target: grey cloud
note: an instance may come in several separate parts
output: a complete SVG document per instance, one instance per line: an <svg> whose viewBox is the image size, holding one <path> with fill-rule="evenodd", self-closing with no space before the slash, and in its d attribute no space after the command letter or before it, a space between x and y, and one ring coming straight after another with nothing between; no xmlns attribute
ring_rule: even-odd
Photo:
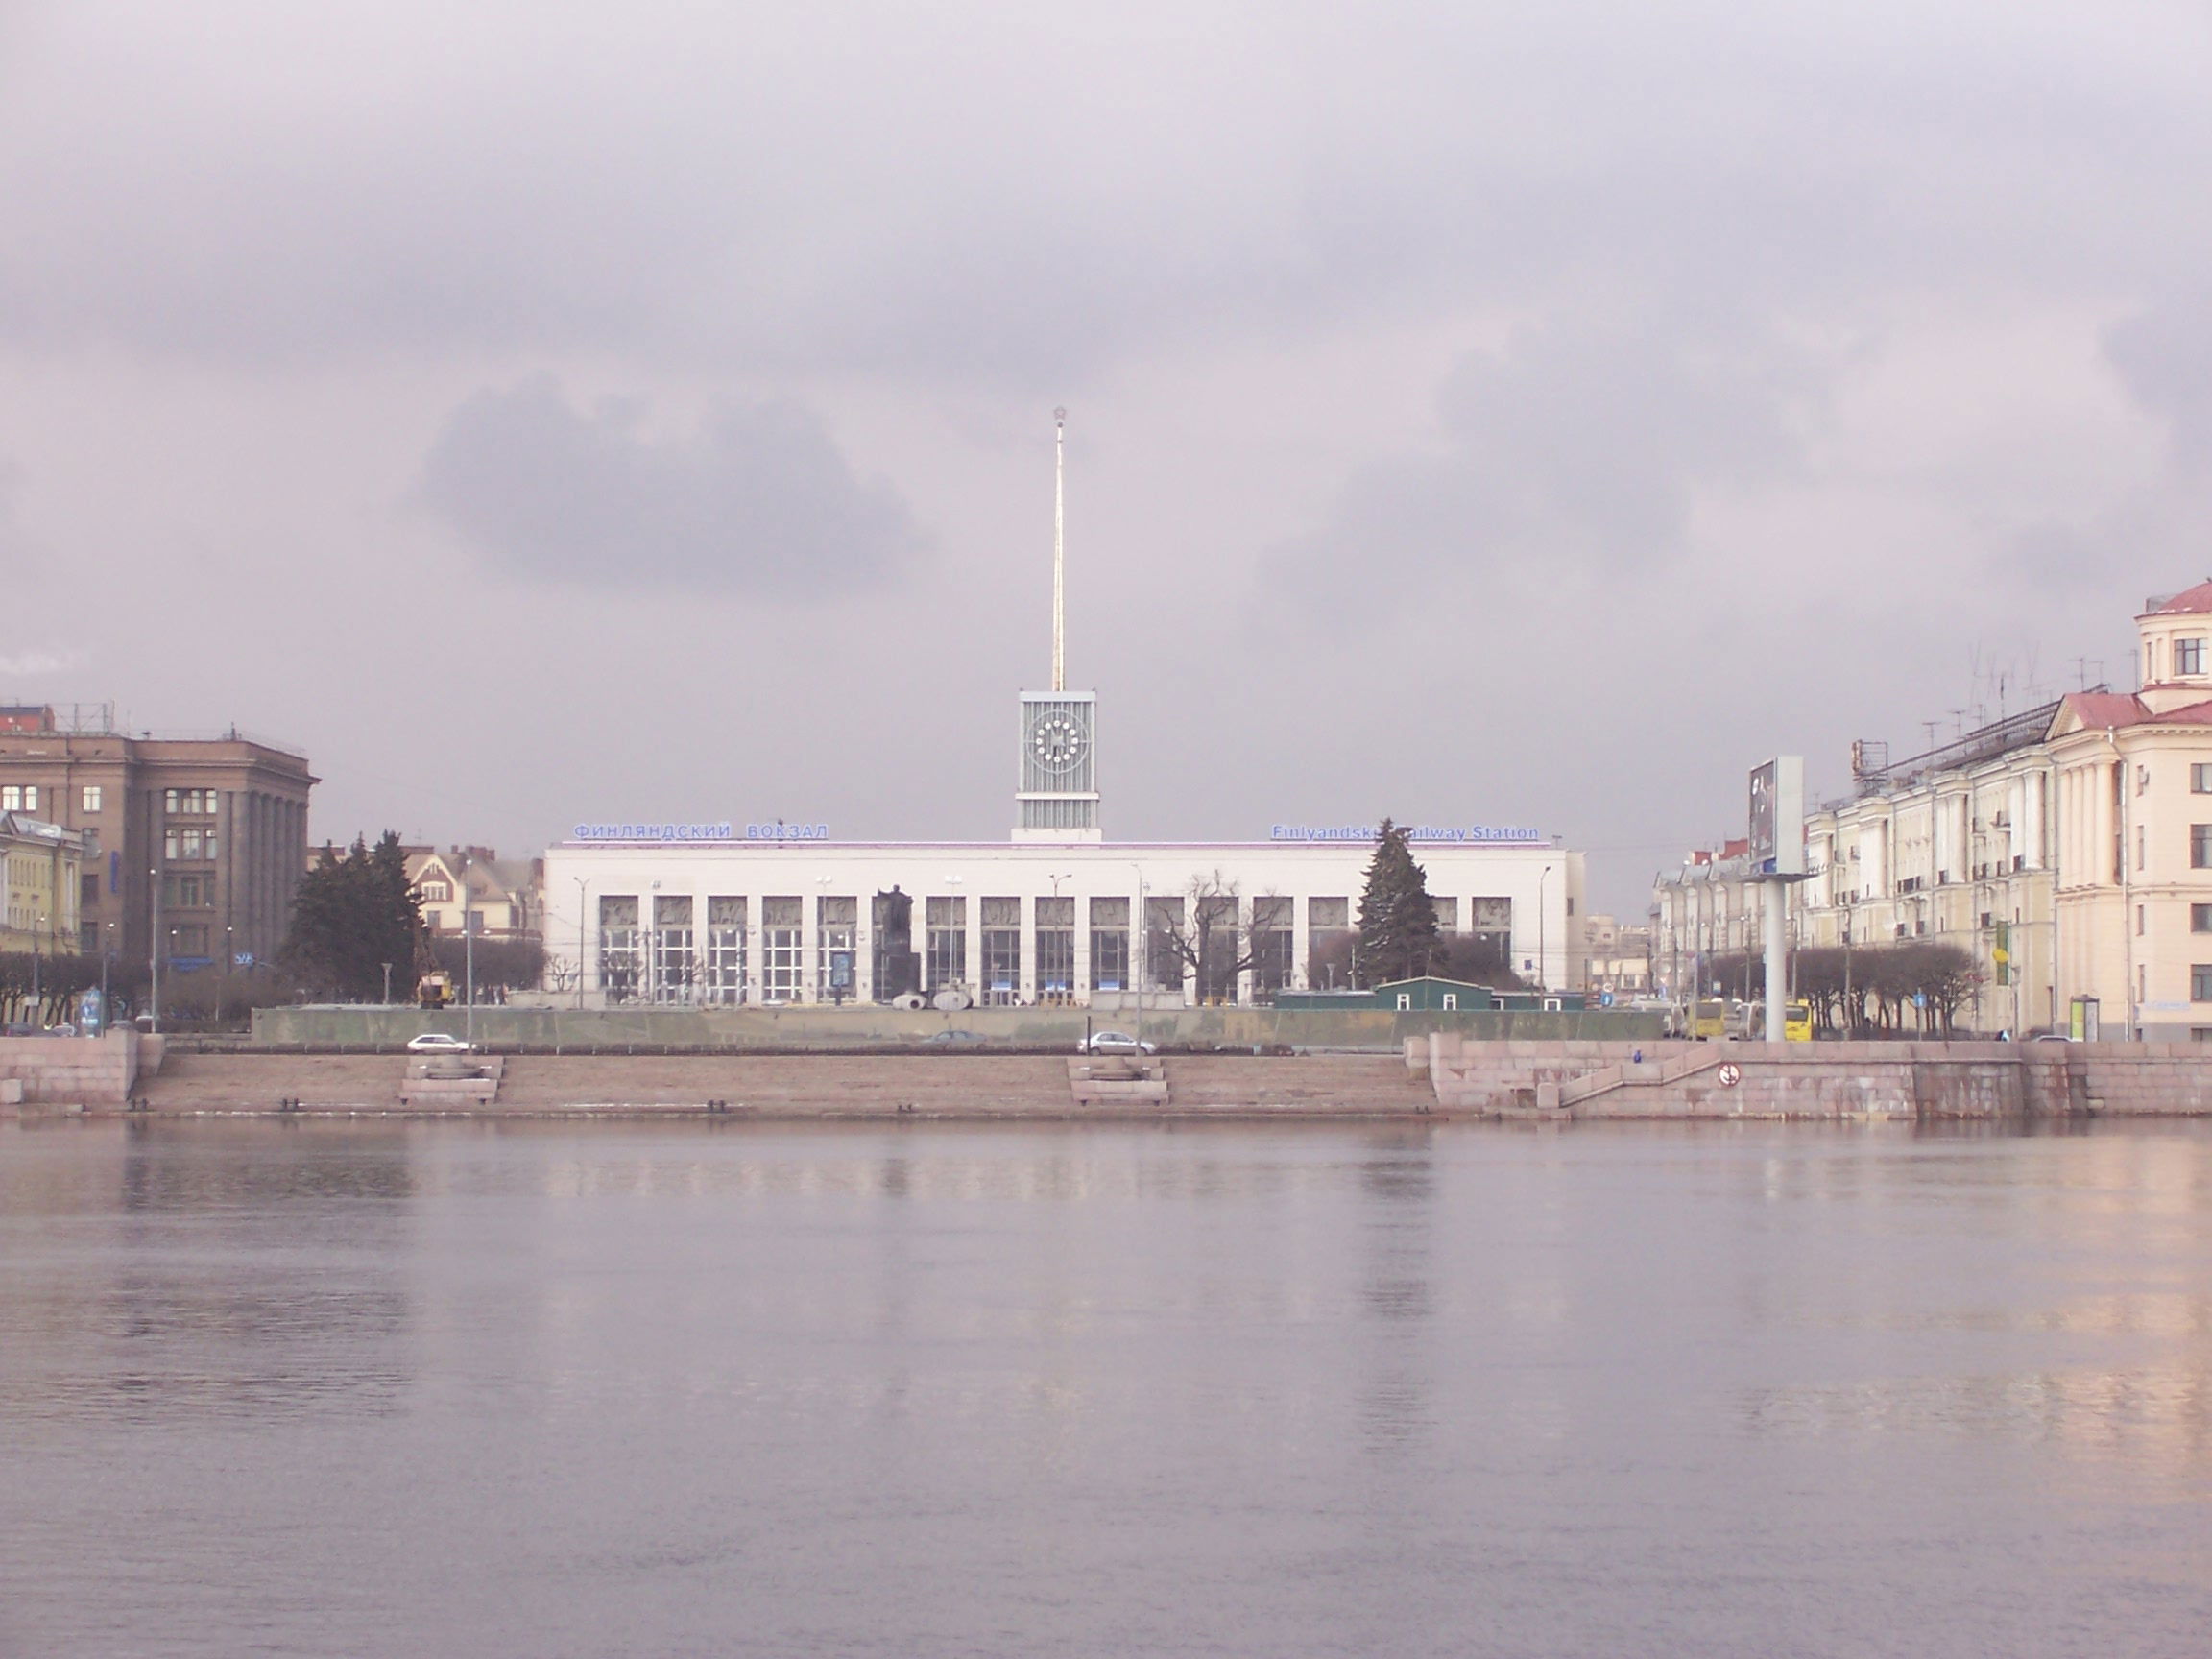
<svg viewBox="0 0 2212 1659"><path fill-rule="evenodd" d="M2193 471L2212 468L2212 289L2146 308L2106 332L2105 353L2137 403L2168 423L2172 457L2178 467Z"/></svg>
<svg viewBox="0 0 2212 1659"><path fill-rule="evenodd" d="M1422 455L1371 462L1351 476L1327 520L1310 535L1272 551L1261 562L1260 579L1270 591L1310 603L1316 615L1336 619L1373 596L1394 604L1407 584L1429 586L1528 567L1551 581L1583 570L1659 572L1685 546L1695 490L1705 484L1751 484L1784 475L1797 465L1801 428L1822 384L1813 371L1775 347L1759 353L1635 328L1554 321L1519 331L1503 350L1466 355L1446 373L1437 399L1440 443Z"/></svg>
<svg viewBox="0 0 2212 1659"><path fill-rule="evenodd" d="M397 1L256 15L246 54L235 15L60 16L21 45L0 97L0 186L12 232L0 245L0 335L46 342L99 338L223 357L463 347L612 349L779 371L849 367L1059 385L1133 353L1371 315L1538 299L1571 274L1614 273L1688 312L1860 302L1869 292L1961 289L1989 275L2098 296L2128 291L2146 266L2205 268L2212 229L2186 211L2212 151L2212 122L2189 66L2188 12L2069 30L1998 4L1867 7L1821 17L1721 6L1404 9L1380 14L1318 6L1123 9L1098 15L972 6L626 13L630 26L582 29L516 4L425 12Z"/></svg>
<svg viewBox="0 0 2212 1659"><path fill-rule="evenodd" d="M669 583L792 600L818 599L880 584L920 550L924 541L902 500L885 483L860 480L816 417L790 401L720 409L689 439L661 440L643 432L637 407L611 400L584 413L571 407L551 376L539 376L512 389L479 393L455 411L425 458L420 490L424 502L480 547L493 563L520 574L592 584Z"/></svg>

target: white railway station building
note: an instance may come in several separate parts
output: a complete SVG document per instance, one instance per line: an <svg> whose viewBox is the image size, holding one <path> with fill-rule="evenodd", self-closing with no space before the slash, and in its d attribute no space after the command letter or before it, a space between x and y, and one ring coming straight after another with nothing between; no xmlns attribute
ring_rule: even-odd
<svg viewBox="0 0 2212 1659"><path fill-rule="evenodd" d="M1284 990L1343 982L1344 938L1355 927L1375 832L1371 827L1270 826L1265 841L1107 843L1099 827L1095 693L1064 690L1061 555L1056 524L1051 690L1021 693L1015 824L1008 842L834 841L824 825L585 823L546 852L543 911L549 989L587 1005L769 1005L945 997L945 1004L1150 1006L1249 1001ZM1446 933L1468 934L1500 964L1550 990L1580 987L1584 859L1531 828L1416 825L1413 845Z"/></svg>

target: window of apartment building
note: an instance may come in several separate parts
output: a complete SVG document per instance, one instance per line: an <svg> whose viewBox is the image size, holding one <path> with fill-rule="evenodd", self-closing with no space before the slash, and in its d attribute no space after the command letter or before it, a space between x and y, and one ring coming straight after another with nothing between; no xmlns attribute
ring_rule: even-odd
<svg viewBox="0 0 2212 1659"><path fill-rule="evenodd" d="M174 830L164 831L164 856L170 861L212 861L218 857L218 837L215 831L196 829Z"/></svg>
<svg viewBox="0 0 2212 1659"><path fill-rule="evenodd" d="M2193 763L2190 768L2191 787L2192 792L2200 794L2212 794L2212 763Z"/></svg>
<svg viewBox="0 0 2212 1659"><path fill-rule="evenodd" d="M164 792L164 805L166 814L173 816L213 816L217 809L218 791L210 788L194 788L190 789L169 789Z"/></svg>
<svg viewBox="0 0 2212 1659"><path fill-rule="evenodd" d="M653 905L653 926L650 944L650 1000L659 1003L686 1003L692 1000L695 963L692 898L687 895L655 895Z"/></svg>
<svg viewBox="0 0 2212 1659"><path fill-rule="evenodd" d="M2191 1000L2201 1002L2212 1001L2212 964L2194 964L2191 969Z"/></svg>
<svg viewBox="0 0 2212 1659"><path fill-rule="evenodd" d="M208 955L209 927L204 924L182 924L170 926L171 955L174 961L190 961L204 959Z"/></svg>
<svg viewBox="0 0 2212 1659"><path fill-rule="evenodd" d="M637 896L606 895L599 901L599 983L608 1003L627 1002L637 996L639 982L640 955L639 903Z"/></svg>
<svg viewBox="0 0 2212 1659"><path fill-rule="evenodd" d="M196 908L215 903L215 879L211 877L193 875L171 875L164 878L162 900L165 908Z"/></svg>
<svg viewBox="0 0 2212 1659"><path fill-rule="evenodd" d="M2212 824L2194 824L2190 827L2191 846L2191 867L2198 869L2212 868Z"/></svg>
<svg viewBox="0 0 2212 1659"><path fill-rule="evenodd" d="M2193 676L2203 674L2205 639L2201 637L2176 638L2174 645L2176 674Z"/></svg>
<svg viewBox="0 0 2212 1659"><path fill-rule="evenodd" d="M1041 897L1035 901L1036 987L1040 1000L1050 1002L1064 1001L1072 996L1074 988L1074 899Z"/></svg>
<svg viewBox="0 0 2212 1659"><path fill-rule="evenodd" d="M418 888L423 902L442 903L448 902L453 895L450 883L442 879L422 881Z"/></svg>
<svg viewBox="0 0 2212 1659"><path fill-rule="evenodd" d="M764 1000L788 1003L800 1000L804 987L804 902L799 896L764 897L762 910L762 993Z"/></svg>
<svg viewBox="0 0 2212 1659"><path fill-rule="evenodd" d="M2147 827L2138 824L2135 861L2136 872L2141 873L2146 869L2147 855Z"/></svg>
<svg viewBox="0 0 2212 1659"><path fill-rule="evenodd" d="M2200 903L2193 903L2190 907L2192 932L2212 933L2212 904Z"/></svg>
<svg viewBox="0 0 2212 1659"><path fill-rule="evenodd" d="M733 1006L743 1001L746 957L747 900L741 896L709 896L708 902L708 931L702 991L704 1001Z"/></svg>
<svg viewBox="0 0 2212 1659"><path fill-rule="evenodd" d="M2136 771L2136 792L2139 797L2147 794L2150 781L2150 773L2147 765L2138 764Z"/></svg>
<svg viewBox="0 0 2212 1659"><path fill-rule="evenodd" d="M93 784L81 786L81 811L85 814L97 814L103 810L104 790L102 785Z"/></svg>
<svg viewBox="0 0 2212 1659"><path fill-rule="evenodd" d="M857 898L854 896L824 896L817 900L817 1000L836 1001L853 997L856 989Z"/></svg>
<svg viewBox="0 0 2212 1659"><path fill-rule="evenodd" d="M2135 934L2139 937L2145 936L2147 928L2147 906L2139 903L2135 908Z"/></svg>
<svg viewBox="0 0 2212 1659"><path fill-rule="evenodd" d="M996 1005L1009 1005L1019 1000L1021 977L1021 900L1017 897L984 897L980 902L983 1001Z"/></svg>
<svg viewBox="0 0 2212 1659"><path fill-rule="evenodd" d="M100 831L95 828L80 830L83 843L83 857L88 861L97 859L102 853Z"/></svg>
<svg viewBox="0 0 2212 1659"><path fill-rule="evenodd" d="M963 987L966 982L966 896L929 896L926 904L925 993L932 994L943 989Z"/></svg>
<svg viewBox="0 0 2212 1659"><path fill-rule="evenodd" d="M1118 991L1128 988L1129 957L1130 901L1126 898L1092 898L1089 907L1091 991Z"/></svg>
<svg viewBox="0 0 2212 1659"><path fill-rule="evenodd" d="M1252 900L1250 952L1255 994L1270 993L1290 986L1294 965L1292 900L1286 897L1263 896Z"/></svg>
<svg viewBox="0 0 2212 1659"><path fill-rule="evenodd" d="M39 785L0 785L0 811L36 812L39 808Z"/></svg>

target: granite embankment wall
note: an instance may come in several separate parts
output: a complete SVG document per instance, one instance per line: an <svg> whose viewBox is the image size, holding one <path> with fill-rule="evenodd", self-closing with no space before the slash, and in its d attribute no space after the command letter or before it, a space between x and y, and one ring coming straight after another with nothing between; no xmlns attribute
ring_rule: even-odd
<svg viewBox="0 0 2212 1659"><path fill-rule="evenodd" d="M1604 1118L1966 1118L2212 1115L2212 1055L2193 1045L2009 1043L1860 1043L1809 1045L1544 1042L1469 1044L1437 1034L1406 1044L1407 1069L1429 1075L1441 1110L1509 1117Z"/></svg>
<svg viewBox="0 0 2212 1659"><path fill-rule="evenodd" d="M1066 1055L815 1055L510 1056L496 1098L489 1106L400 1104L406 1061L397 1055L308 1056L244 1052L170 1054L158 1075L141 1079L137 1092L151 1114L276 1113L294 1100L301 1112L405 1113L411 1116L521 1117L583 1112L695 1113L719 1100L732 1116L775 1117L916 1116L959 1118L1365 1115L1431 1112L1434 1098L1425 1076L1408 1070L1398 1055L1192 1056L1166 1060L1169 1100L1076 1106Z"/></svg>
<svg viewBox="0 0 2212 1659"><path fill-rule="evenodd" d="M1420 1113L1544 1120L1806 1118L1833 1120L2212 1116L2212 1058L2194 1046L2035 1044L1876 1044L1791 1046L1550 1042L1465 1043L1440 1036L1408 1042L1402 1054L1173 1055L1162 1062L1168 1098L1076 1104L1068 1056L1040 1054L519 1055L507 1057L494 1101L401 1102L404 1056L140 1052L121 1034L106 1040L26 1039L0 1044L0 1076L22 1090L27 1113L78 1104L90 1113L119 1111L133 1096L155 1115L304 1112L512 1117L587 1112L691 1113L718 1102L728 1114L766 1118L916 1116L946 1118L1318 1117Z"/></svg>
<svg viewBox="0 0 2212 1659"><path fill-rule="evenodd" d="M747 1049L842 1051L912 1046L948 1029L967 1030L1000 1045L1071 1052L1088 1028L1131 1030L1139 1018L1134 1011L1087 1013L1081 1008L981 1007L951 1013L863 1005L698 1008L634 1006L607 1009L504 1006L476 1008L472 1027L477 1040L502 1050ZM1164 1047L1361 1048L1396 1053L1403 1039L1438 1028L1476 1038L1656 1040L1662 1017L1624 1011L1400 1013L1378 1010L1310 1010L1240 1007L1148 1008L1142 1015L1144 1036ZM423 1013L408 1006L307 1006L262 1009L253 1014L253 1046L397 1047L426 1029L461 1034L469 1022L461 1009Z"/></svg>
<svg viewBox="0 0 2212 1659"><path fill-rule="evenodd" d="M99 1038L36 1037L0 1038L0 1104L31 1106L117 1106L129 1098L139 1072L142 1049L150 1066L159 1064L161 1038L116 1030Z"/></svg>

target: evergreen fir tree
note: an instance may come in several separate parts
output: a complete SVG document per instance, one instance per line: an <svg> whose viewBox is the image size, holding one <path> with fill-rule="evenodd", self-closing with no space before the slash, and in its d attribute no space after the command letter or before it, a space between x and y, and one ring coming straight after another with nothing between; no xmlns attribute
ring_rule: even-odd
<svg viewBox="0 0 2212 1659"><path fill-rule="evenodd" d="M1358 982L1369 986L1428 974L1441 947L1434 906L1427 889L1425 873L1410 854L1406 830L1385 817L1381 827L1360 903L1354 967Z"/></svg>
<svg viewBox="0 0 2212 1659"><path fill-rule="evenodd" d="M342 858L329 844L297 889L291 926L280 958L299 980L317 993L350 1000L376 1000L382 996L385 964L390 962L396 982L406 986L414 975L422 929L419 898L406 878L404 854L396 832L387 830L373 851L360 837Z"/></svg>

